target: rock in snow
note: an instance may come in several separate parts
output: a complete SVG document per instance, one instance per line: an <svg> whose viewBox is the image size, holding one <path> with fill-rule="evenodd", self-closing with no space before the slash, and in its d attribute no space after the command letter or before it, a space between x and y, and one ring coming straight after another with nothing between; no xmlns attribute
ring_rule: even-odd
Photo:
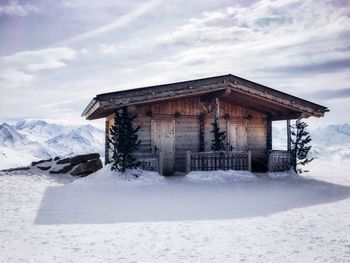
<svg viewBox="0 0 350 263"><path fill-rule="evenodd" d="M70 172L71 175L75 176L79 176L81 177L86 176L97 171L103 167L103 165L100 159L100 155L97 153L92 153L90 154L80 155L69 157L63 159L59 159L55 158L54 161L52 158L47 160L41 160L31 163L31 167L32 166L36 167L41 170L49 170L49 174L62 174Z"/></svg>
<svg viewBox="0 0 350 263"><path fill-rule="evenodd" d="M47 166L42 165L38 165L37 167L42 170L45 171L50 169L51 167L51 165Z"/></svg>
<svg viewBox="0 0 350 263"><path fill-rule="evenodd" d="M55 166L48 172L51 174L62 174L67 173L72 170L73 166L71 164L67 164L65 165Z"/></svg>
<svg viewBox="0 0 350 263"><path fill-rule="evenodd" d="M97 171L103 167L101 160L98 157L97 159L93 159L86 162L81 163L76 166L70 173L71 175L76 176L84 176L88 175Z"/></svg>
<svg viewBox="0 0 350 263"><path fill-rule="evenodd" d="M52 158L45 160L43 160L35 161L31 163L31 166L35 166L39 164L41 164L47 162L51 162L52 160Z"/></svg>
<svg viewBox="0 0 350 263"><path fill-rule="evenodd" d="M57 162L57 164L65 164L69 163L69 157L61 159L60 158Z"/></svg>
<svg viewBox="0 0 350 263"><path fill-rule="evenodd" d="M84 162L94 159L97 159L101 156L97 153L94 153L90 154L80 155L74 156L69 158L69 162L73 165L74 165Z"/></svg>

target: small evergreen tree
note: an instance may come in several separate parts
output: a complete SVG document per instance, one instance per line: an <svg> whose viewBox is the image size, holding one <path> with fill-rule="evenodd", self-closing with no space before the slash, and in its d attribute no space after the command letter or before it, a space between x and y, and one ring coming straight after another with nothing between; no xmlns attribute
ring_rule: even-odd
<svg viewBox="0 0 350 263"><path fill-rule="evenodd" d="M291 134L292 136L292 147L291 147L293 159L293 168L296 172L300 174L304 172L308 172L308 170L304 170L299 166L303 166L311 162L314 158L308 158L308 154L311 149L311 145L308 144L312 141L309 133L306 128L308 127L308 123L302 122L298 120L294 126L292 126Z"/></svg>
<svg viewBox="0 0 350 263"><path fill-rule="evenodd" d="M111 170L116 170L124 173L128 168L136 168L140 165L131 154L139 147L141 141L139 140L137 134L141 126L134 128L132 127L133 121L136 117L136 115L130 116L128 112L127 107L123 107L120 111L115 112L114 123L110 130L111 135L109 141L110 148L112 149L113 154L111 160L112 165Z"/></svg>
<svg viewBox="0 0 350 263"><path fill-rule="evenodd" d="M215 118L213 124L212 122L213 130L210 132L213 133L214 139L213 137L211 149L214 151L225 151L226 149L226 145L225 141L226 139L226 135L225 131L220 131L219 122L217 118Z"/></svg>

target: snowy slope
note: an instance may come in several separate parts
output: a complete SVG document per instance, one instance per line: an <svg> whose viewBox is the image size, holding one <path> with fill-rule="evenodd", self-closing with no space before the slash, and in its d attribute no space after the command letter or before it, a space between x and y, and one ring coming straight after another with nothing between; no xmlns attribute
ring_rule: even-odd
<svg viewBox="0 0 350 263"><path fill-rule="evenodd" d="M311 144L312 148L310 153L313 157L324 158L329 159L333 161L342 160L350 160L350 124L343 124L341 125L330 125L326 127L322 128L318 128L315 130L311 130L310 133L312 140ZM273 127L273 149L286 149L286 128L281 128Z"/></svg>
<svg viewBox="0 0 350 263"><path fill-rule="evenodd" d="M67 133L71 130L71 127L69 127L52 123L49 123L45 121L41 120L26 120L19 122L14 126L17 130L23 134L29 139L32 141L40 142L44 142L56 136Z"/></svg>
<svg viewBox="0 0 350 263"><path fill-rule="evenodd" d="M325 128L319 128L315 130L311 133L313 141L316 145L322 145L326 146L335 145L340 145L349 144L350 142L350 125L348 124L345 124L341 125L330 125Z"/></svg>
<svg viewBox="0 0 350 263"><path fill-rule="evenodd" d="M211 262L215 263L252 262L292 263L297 262L350 262L350 187L349 166L340 166L316 160L307 177L287 177L283 178L257 177L247 174L232 180L237 174L224 175L212 172L211 181L207 180L208 176L198 176L198 171L188 177L166 178L147 173L141 180L124 181L106 167L95 174L72 182L73 178L65 175L50 176L41 171L22 171L10 174L3 173L0 177L1 194L0 199L0 262L119 262L174 263Z"/></svg>
<svg viewBox="0 0 350 263"><path fill-rule="evenodd" d="M47 141L47 145L51 147L58 155L65 152L66 154L71 155L79 153L83 153L96 152L96 151L101 152L102 146L101 142L95 137L89 133L84 133L84 131L78 129L74 129L67 134L62 134L55 137Z"/></svg>
<svg viewBox="0 0 350 263"><path fill-rule="evenodd" d="M90 125L77 126L75 125L61 125L40 120L31 120L29 121L21 121L14 125L9 125L5 123L0 126L0 169L8 168L16 166L28 165L31 161L48 158L56 156L64 156L94 152L98 152L103 156L103 150L104 132Z"/></svg>
<svg viewBox="0 0 350 263"><path fill-rule="evenodd" d="M0 170L3 169L21 166L26 166L32 162L38 160L39 158L35 156L35 154L30 151L23 151L16 149L12 148L2 147L0 145Z"/></svg>
<svg viewBox="0 0 350 263"><path fill-rule="evenodd" d="M24 136L19 133L15 128L11 126L6 123L4 123L0 125L0 145L3 146L8 147L12 147L16 145L21 145L28 144L29 142L29 140Z"/></svg>

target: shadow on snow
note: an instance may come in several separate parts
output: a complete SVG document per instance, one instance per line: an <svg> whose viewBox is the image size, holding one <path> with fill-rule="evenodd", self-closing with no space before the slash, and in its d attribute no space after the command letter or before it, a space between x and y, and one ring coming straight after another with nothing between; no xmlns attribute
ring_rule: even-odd
<svg viewBox="0 0 350 263"><path fill-rule="evenodd" d="M103 224L127 222L179 221L186 220L216 220L265 216L295 208L299 208L334 202L350 197L350 187L311 179L295 178L272 179L267 177L254 179L253 181L216 183L210 182L192 182L180 177L173 179L165 179L164 182L145 185L128 182L101 185L89 184L71 184L58 187L48 187L45 192L35 220L35 224Z"/></svg>

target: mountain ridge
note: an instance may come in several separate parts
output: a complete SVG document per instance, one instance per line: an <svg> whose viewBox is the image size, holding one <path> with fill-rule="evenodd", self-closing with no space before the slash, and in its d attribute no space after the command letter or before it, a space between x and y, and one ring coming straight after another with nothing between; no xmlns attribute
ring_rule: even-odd
<svg viewBox="0 0 350 263"><path fill-rule="evenodd" d="M104 153L103 147L104 145L104 131L101 130L89 124L85 125L64 125L47 122L43 120L24 120L12 125L6 123L0 124L0 169L21 165L25 165L35 160L50 158L56 156L66 156L86 153L91 152L98 152L102 157Z"/></svg>

